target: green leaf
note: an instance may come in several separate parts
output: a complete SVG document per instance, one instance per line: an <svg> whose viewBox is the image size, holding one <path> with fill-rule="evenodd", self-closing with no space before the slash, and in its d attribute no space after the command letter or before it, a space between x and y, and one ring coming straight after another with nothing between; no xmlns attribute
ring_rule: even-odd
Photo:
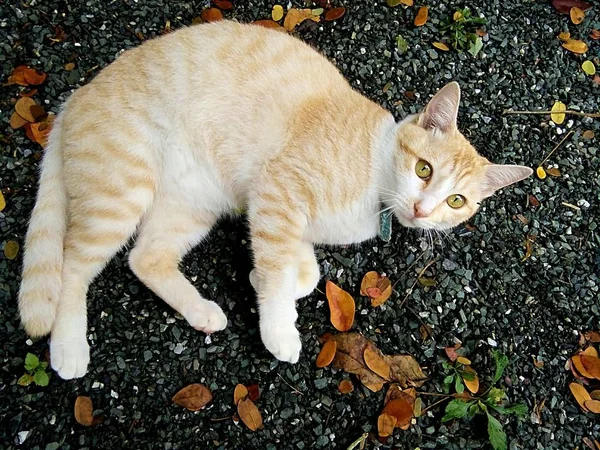
<svg viewBox="0 0 600 450"><path fill-rule="evenodd" d="M408 44L406 40L400 35L398 35L396 39L397 46L398 50L400 53L401 54L405 53L408 49Z"/></svg>
<svg viewBox="0 0 600 450"><path fill-rule="evenodd" d="M488 413L487 412L488 422L488 433L490 442L494 450L507 450L507 438L502 426L502 425L498 420Z"/></svg>
<svg viewBox="0 0 600 450"><path fill-rule="evenodd" d="M33 376L32 376L29 374L25 374L19 378L17 382L19 386L27 386L33 382Z"/></svg>
<svg viewBox="0 0 600 450"><path fill-rule="evenodd" d="M476 374L475 374L471 372L464 371L460 370L462 371L459 371L460 376L464 379L463 380L471 381L476 379Z"/></svg>
<svg viewBox="0 0 600 450"><path fill-rule="evenodd" d="M44 387L48 385L49 381L49 375L43 370L37 370L34 375L33 380L38 386L40 386Z"/></svg>
<svg viewBox="0 0 600 450"><path fill-rule="evenodd" d="M480 408L478 402L474 402L470 407L469 405L468 411L467 413L469 417L473 417L479 412Z"/></svg>
<svg viewBox="0 0 600 450"><path fill-rule="evenodd" d="M449 385L453 383L455 375L450 375L446 377L445 377L443 382L445 385Z"/></svg>
<svg viewBox="0 0 600 450"><path fill-rule="evenodd" d="M441 421L443 422L464 417L467 413L468 409L472 404L472 402L467 402L458 399L454 399L448 403L445 409L445 414Z"/></svg>
<svg viewBox="0 0 600 450"><path fill-rule="evenodd" d="M488 393L487 395L487 399L489 400L491 405L495 405L499 403L504 399L506 395L504 390L503 389L495 388L491 388Z"/></svg>
<svg viewBox="0 0 600 450"><path fill-rule="evenodd" d="M508 357L499 351L493 351L492 355L496 365L495 372L492 380L494 384L501 378L507 365L510 363Z"/></svg>
<svg viewBox="0 0 600 450"><path fill-rule="evenodd" d="M491 405L490 406L499 413L506 415L513 414L518 417L522 418L526 416L528 412L528 407L524 404L518 404L506 407Z"/></svg>
<svg viewBox="0 0 600 450"><path fill-rule="evenodd" d="M483 43L482 38L478 36L475 40L475 41L470 44L470 49L469 47L468 51L473 57L476 57L483 47Z"/></svg>
<svg viewBox="0 0 600 450"><path fill-rule="evenodd" d="M40 366L42 369L46 369L48 366L48 362L42 362L40 365Z"/></svg>
<svg viewBox="0 0 600 450"><path fill-rule="evenodd" d="M40 363L39 359L36 355L29 353L27 353L25 360L25 369L29 371L33 371L34 370L38 367Z"/></svg>
<svg viewBox="0 0 600 450"><path fill-rule="evenodd" d="M458 394L462 394L464 391L465 387L463 382L461 378L460 377L456 377L455 384L455 389Z"/></svg>

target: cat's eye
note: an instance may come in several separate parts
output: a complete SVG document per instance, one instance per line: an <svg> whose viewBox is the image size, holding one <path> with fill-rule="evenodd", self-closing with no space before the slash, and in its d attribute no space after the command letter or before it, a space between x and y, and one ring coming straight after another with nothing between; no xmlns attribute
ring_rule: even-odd
<svg viewBox="0 0 600 450"><path fill-rule="evenodd" d="M465 203L465 199L462 195L456 194L452 194L454 195L450 195L447 199L447 204L452 208L457 209L462 207Z"/></svg>
<svg viewBox="0 0 600 450"><path fill-rule="evenodd" d="M416 173L419 178L423 179L427 179L431 177L433 171L431 166L427 161L423 160L419 160L416 165L415 170Z"/></svg>

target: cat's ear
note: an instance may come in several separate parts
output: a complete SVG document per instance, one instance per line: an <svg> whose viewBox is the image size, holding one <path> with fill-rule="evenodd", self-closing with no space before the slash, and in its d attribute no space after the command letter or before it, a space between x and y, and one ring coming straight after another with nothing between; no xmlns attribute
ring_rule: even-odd
<svg viewBox="0 0 600 450"><path fill-rule="evenodd" d="M505 165L491 164L486 166L486 169L484 185L482 191L483 197L488 197L494 194L495 191L524 179L532 175L533 171L531 168L525 166L515 165Z"/></svg>
<svg viewBox="0 0 600 450"><path fill-rule="evenodd" d="M457 117L461 94L458 82L451 82L438 91L428 104L425 110L419 118L419 125L426 129L436 129L442 132L448 132L456 127Z"/></svg>

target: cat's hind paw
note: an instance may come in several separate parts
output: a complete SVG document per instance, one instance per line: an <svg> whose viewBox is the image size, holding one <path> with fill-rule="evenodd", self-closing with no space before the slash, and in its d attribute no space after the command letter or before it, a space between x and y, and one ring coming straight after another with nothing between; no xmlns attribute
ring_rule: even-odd
<svg viewBox="0 0 600 450"><path fill-rule="evenodd" d="M227 325L227 318L220 307L215 303L211 301L202 301L204 302L194 304L184 315L184 316L190 325L197 330L202 331L208 334L225 329Z"/></svg>
<svg viewBox="0 0 600 450"><path fill-rule="evenodd" d="M90 360L89 345L85 336L71 336L67 333L53 331L50 343L50 351L51 365L61 378L67 380L75 378L81 378L86 374L88 365Z"/></svg>
<svg viewBox="0 0 600 450"><path fill-rule="evenodd" d="M261 325L261 337L265 346L278 360L291 363L296 363L299 359L301 347L301 342L299 332L293 324L288 326L284 326L280 325L271 327Z"/></svg>

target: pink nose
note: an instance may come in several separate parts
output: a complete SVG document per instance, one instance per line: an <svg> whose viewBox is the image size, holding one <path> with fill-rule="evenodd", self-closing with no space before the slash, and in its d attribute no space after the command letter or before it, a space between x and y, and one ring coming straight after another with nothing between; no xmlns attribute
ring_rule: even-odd
<svg viewBox="0 0 600 450"><path fill-rule="evenodd" d="M414 218L424 218L428 217L429 213L429 212L423 209L419 203L415 203L414 206Z"/></svg>

